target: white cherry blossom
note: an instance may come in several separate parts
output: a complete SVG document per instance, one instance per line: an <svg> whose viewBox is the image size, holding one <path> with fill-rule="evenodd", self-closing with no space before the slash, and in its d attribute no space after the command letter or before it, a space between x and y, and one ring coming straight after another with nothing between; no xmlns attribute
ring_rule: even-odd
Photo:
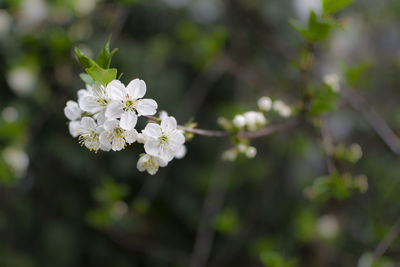
<svg viewBox="0 0 400 267"><path fill-rule="evenodd" d="M108 92L108 90L102 85L98 83L97 83L92 87L88 87L86 91L81 89L78 93L78 100L80 108L84 111L92 113L104 112L111 99L110 98Z"/></svg>
<svg viewBox="0 0 400 267"><path fill-rule="evenodd" d="M99 138L100 134L105 130L102 126L98 126L94 119L93 119L89 117L83 117L77 130L79 134L79 142L81 145L85 145L90 151L94 151L96 152L101 148L101 144ZM108 150L105 147L104 150Z"/></svg>
<svg viewBox="0 0 400 267"><path fill-rule="evenodd" d="M146 92L146 85L143 80L135 79L130 82L126 88L119 80L114 80L107 85L107 90L109 93L112 101L107 107L105 115L106 117L111 119L120 118L120 127L126 130L133 130L136 125L138 116L148 115L152 115L156 114L157 104L153 99L142 99Z"/></svg>
<svg viewBox="0 0 400 267"><path fill-rule="evenodd" d="M101 133L99 139L103 149L108 150L112 149L114 151L119 151L125 148L126 144L130 144L134 143L137 139L138 134L136 130L128 131L121 128L117 119L111 119L113 120L108 120L104 122L103 126L105 131Z"/></svg>
<svg viewBox="0 0 400 267"><path fill-rule="evenodd" d="M185 143L185 138L181 130L177 129L177 123L174 117L166 117L161 121L161 125L154 123L149 123L142 132L145 136L145 142L144 146L146 153L150 155L159 157L164 160L168 161L172 160L175 156L182 148L181 146Z"/></svg>
<svg viewBox="0 0 400 267"><path fill-rule="evenodd" d="M148 154L144 154L144 155L140 157L137 163L137 167L139 171L143 172L146 171L151 175L153 175L158 171L159 167L163 167L167 166L168 162L163 159L156 156L152 156Z"/></svg>

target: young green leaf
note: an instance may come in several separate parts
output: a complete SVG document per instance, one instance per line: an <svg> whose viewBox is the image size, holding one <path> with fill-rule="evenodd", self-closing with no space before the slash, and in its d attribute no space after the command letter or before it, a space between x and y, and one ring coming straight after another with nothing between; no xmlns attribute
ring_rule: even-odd
<svg viewBox="0 0 400 267"><path fill-rule="evenodd" d="M323 0L323 14L325 15L329 14L333 14L345 8L354 2L354 0Z"/></svg>
<svg viewBox="0 0 400 267"><path fill-rule="evenodd" d="M336 101L337 101L339 97L338 93L334 92L328 85L323 85L322 87L314 89L314 92L312 92L313 96L309 112L311 116L317 116L326 112L328 112L332 111L336 109Z"/></svg>
<svg viewBox="0 0 400 267"><path fill-rule="evenodd" d="M329 35L333 25L330 21L319 20L316 14L312 9L310 12L310 14L307 28L305 28L295 21L290 21L291 24L294 28L295 29L302 34L305 39L310 42L315 42L320 41L326 39Z"/></svg>
<svg viewBox="0 0 400 267"><path fill-rule="evenodd" d="M110 53L110 37L109 37L105 44L103 48L98 55L96 61L99 66L105 69L108 69L110 65L112 57L118 50L117 48L113 49Z"/></svg>
<svg viewBox="0 0 400 267"><path fill-rule="evenodd" d="M88 57L86 56L76 47L75 49L75 53L80 63L84 69L90 68L94 66L97 66L97 63Z"/></svg>
<svg viewBox="0 0 400 267"><path fill-rule="evenodd" d="M117 69L113 68L109 69L104 69L100 67L97 65L91 67L86 69L86 72L96 81L100 82L101 84L105 86L110 82L113 80L115 80L117 76Z"/></svg>
<svg viewBox="0 0 400 267"><path fill-rule="evenodd" d="M319 21L317 16L315 12L311 10L310 13L309 21L308 26L308 33L306 34L306 38L311 42L320 41L327 38L329 36L332 26L333 25L329 22L323 21Z"/></svg>

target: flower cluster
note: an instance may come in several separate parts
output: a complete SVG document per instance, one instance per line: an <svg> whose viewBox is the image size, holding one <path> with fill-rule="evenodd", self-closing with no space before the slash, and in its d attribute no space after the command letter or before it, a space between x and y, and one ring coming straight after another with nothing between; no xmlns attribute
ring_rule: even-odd
<svg viewBox="0 0 400 267"><path fill-rule="evenodd" d="M230 132L240 132L245 130L252 131L256 131L266 126L269 122L265 114L269 112L275 113L281 117L287 118L292 115L292 111L291 107L281 100L273 100L269 97L263 96L257 100L258 111L249 111L235 115L233 119L229 120L224 118L219 118L218 123L226 130ZM256 156L257 152L256 148L249 145L249 140L241 138L237 138L233 140L234 147L224 152L222 156L223 159L229 161L234 161L240 153L248 158L253 158Z"/></svg>
<svg viewBox="0 0 400 267"><path fill-rule="evenodd" d="M79 142L82 146L86 146L89 150L97 152L98 150L109 151L119 151L123 149L127 146L136 142L144 144L145 153L138 159L137 168L141 171L146 171L150 174L155 174L159 167L164 167L174 158L180 158L184 156L186 149L184 145L185 139L182 131L177 128L177 123L175 119L164 112L160 118L160 124L154 122L148 123L140 134L135 128L139 117L144 116L150 116L156 114L158 106L155 100L144 98L146 91L146 85L144 81L139 79L134 79L126 86L118 80L113 80L104 86L99 83L91 85L86 85L86 89L79 90L77 94L79 101L68 101L64 110L65 116L70 120L69 125L69 131L73 137L78 137Z"/></svg>

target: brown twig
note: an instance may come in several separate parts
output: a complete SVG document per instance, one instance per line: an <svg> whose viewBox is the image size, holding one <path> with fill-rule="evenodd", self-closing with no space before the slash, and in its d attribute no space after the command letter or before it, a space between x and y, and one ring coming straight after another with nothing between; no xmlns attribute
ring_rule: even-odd
<svg viewBox="0 0 400 267"><path fill-rule="evenodd" d="M357 111L362 114L367 121L386 145L395 155L400 156L400 139L383 119L371 106L363 96L353 90L342 90L341 92L343 96L352 107ZM399 217L389 231L379 243L375 249L373 255L373 260L369 266L370 266L386 252L390 245L396 237L400 232L400 219Z"/></svg>
<svg viewBox="0 0 400 267"><path fill-rule="evenodd" d="M198 228L192 254L189 263L189 267L201 267L206 266L212 246L215 233L213 226L213 222L220 210L223 204L224 199L229 178L233 165L222 161L218 161L215 167L215 172L214 176L210 181L209 189L205 198Z"/></svg>
<svg viewBox="0 0 400 267"><path fill-rule="evenodd" d="M400 218L398 218L387 234L384 237L381 241L377 246L374 251L373 256L373 261L372 263L371 261L371 265L385 253L388 248L393 241L400 232Z"/></svg>
<svg viewBox="0 0 400 267"><path fill-rule="evenodd" d="M354 109L363 115L366 120L392 152L398 156L400 156L400 140L394 132L382 118L368 103L364 97L360 94L353 91L347 90L342 90L342 95Z"/></svg>
<svg viewBox="0 0 400 267"><path fill-rule="evenodd" d="M273 133L291 128L300 123L301 120L298 117L293 119L289 120L282 123L274 124L265 127L259 130L255 131L243 131L236 134L237 137L247 139L252 139L266 136ZM195 134L203 136L214 137L225 137L232 136L233 133L226 131L210 130L195 128L191 128L180 125L178 125L178 129L180 129L186 132ZM153 116L143 116L148 119L154 121L159 121L161 120Z"/></svg>
<svg viewBox="0 0 400 267"><path fill-rule="evenodd" d="M334 149L332 137L329 130L325 117L322 117L321 120L321 126L320 124L321 129L322 143L325 153L325 157L329 173L333 174L336 170L336 168L335 163L333 157L334 153Z"/></svg>

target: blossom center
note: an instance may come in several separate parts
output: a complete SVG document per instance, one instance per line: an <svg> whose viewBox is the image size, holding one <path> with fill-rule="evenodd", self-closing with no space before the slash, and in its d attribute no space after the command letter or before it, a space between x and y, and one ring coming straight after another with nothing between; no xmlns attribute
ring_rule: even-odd
<svg viewBox="0 0 400 267"><path fill-rule="evenodd" d="M122 128L115 128L114 131L113 136L116 137L121 137L123 133L124 132Z"/></svg>
<svg viewBox="0 0 400 267"><path fill-rule="evenodd" d="M161 135L159 138L160 143L163 144L167 144L168 142L168 136L164 135Z"/></svg>
<svg viewBox="0 0 400 267"><path fill-rule="evenodd" d="M98 133L93 130L90 131L90 132L84 135L80 135L78 139L79 144L82 146L86 143L86 145L89 145L89 149L92 150L96 150L97 148L95 144L96 144L99 137Z"/></svg>
<svg viewBox="0 0 400 267"><path fill-rule="evenodd" d="M98 97L97 102L101 104L106 105L108 104L108 100L104 98L99 98Z"/></svg>
<svg viewBox="0 0 400 267"><path fill-rule="evenodd" d="M124 110L127 111L134 110L134 109L136 102L135 100L127 98L126 102L125 100L125 105Z"/></svg>

